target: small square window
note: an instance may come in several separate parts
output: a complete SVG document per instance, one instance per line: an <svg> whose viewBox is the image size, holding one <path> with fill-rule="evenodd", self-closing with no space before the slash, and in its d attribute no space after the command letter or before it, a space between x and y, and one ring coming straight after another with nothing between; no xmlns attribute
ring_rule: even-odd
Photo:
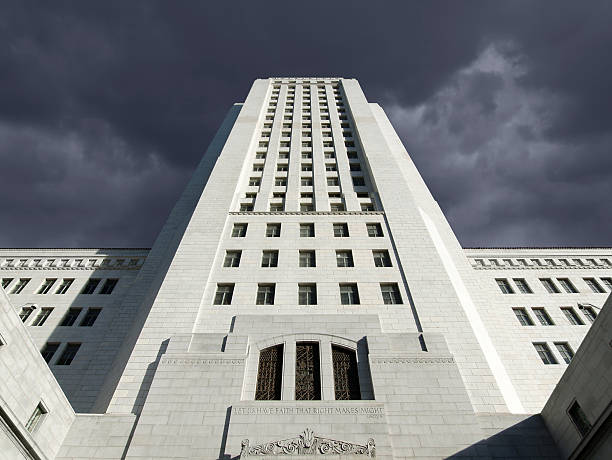
<svg viewBox="0 0 612 460"><path fill-rule="evenodd" d="M280 212L284 211L284 204L282 203L271 203L269 208L270 212Z"/></svg>
<svg viewBox="0 0 612 460"><path fill-rule="evenodd" d="M281 224L279 223L271 223L266 225L266 237L280 237L281 231Z"/></svg>
<svg viewBox="0 0 612 460"><path fill-rule="evenodd" d="M314 223L303 223L305 224L300 224L300 237L313 237L315 236L315 232Z"/></svg>
<svg viewBox="0 0 612 460"><path fill-rule="evenodd" d="M232 233L231 237L245 237L247 232L247 228L248 224L244 223L235 223L233 226Z"/></svg>
<svg viewBox="0 0 612 460"><path fill-rule="evenodd" d="M300 250L299 253L299 266L302 267L316 267L316 260L315 251L313 250Z"/></svg>
<svg viewBox="0 0 612 460"><path fill-rule="evenodd" d="M533 343L534 347L535 348L543 363L548 365L553 364L557 364L557 361L546 343Z"/></svg>
<svg viewBox="0 0 612 460"><path fill-rule="evenodd" d="M360 303L358 289L357 284L352 283L350 284L340 284L340 292L341 304L345 305L358 304Z"/></svg>
<svg viewBox="0 0 612 460"><path fill-rule="evenodd" d="M216 305L229 305L231 304L234 288L234 284L217 284L217 290L215 294L214 303Z"/></svg>
<svg viewBox="0 0 612 460"><path fill-rule="evenodd" d="M391 267L392 265L391 259L387 250L374 250L372 251L374 262L376 267Z"/></svg>
<svg viewBox="0 0 612 460"><path fill-rule="evenodd" d="M250 212L254 210L253 204L243 203L240 206L240 211L243 212Z"/></svg>
<svg viewBox="0 0 612 460"><path fill-rule="evenodd" d="M309 212L314 211L314 207L312 203L300 203L300 212Z"/></svg>
<svg viewBox="0 0 612 460"><path fill-rule="evenodd" d="M258 178L253 178L253 177L249 179L249 186L259 186L260 184L260 179Z"/></svg>
<svg viewBox="0 0 612 460"><path fill-rule="evenodd" d="M371 224L366 224L367 228L368 236L371 237L383 237L383 233L381 224L379 223L369 223Z"/></svg>
<svg viewBox="0 0 612 460"><path fill-rule="evenodd" d="M118 282L118 279L107 279L103 285L99 293L100 294L108 295L112 294L113 291Z"/></svg>
<svg viewBox="0 0 612 460"><path fill-rule="evenodd" d="M256 305L274 305L275 289L275 284L259 284L256 299Z"/></svg>
<svg viewBox="0 0 612 460"><path fill-rule="evenodd" d="M349 233L348 226L346 223L337 223L333 224L333 229L334 237L349 237Z"/></svg>
<svg viewBox="0 0 612 460"><path fill-rule="evenodd" d="M262 252L262 256L261 267L273 268L278 266L278 251L276 250L265 250Z"/></svg>
<svg viewBox="0 0 612 460"><path fill-rule="evenodd" d="M298 284L298 305L317 305L317 299L316 284Z"/></svg>
<svg viewBox="0 0 612 460"><path fill-rule="evenodd" d="M239 267L240 262L241 258L241 251L226 251L226 254L224 260L223 266L226 267Z"/></svg>
<svg viewBox="0 0 612 460"><path fill-rule="evenodd" d="M325 164L325 171L332 172L333 172L337 171L337 167L336 164Z"/></svg>
<svg viewBox="0 0 612 460"><path fill-rule="evenodd" d="M384 304L403 304L400 292L397 283L388 283L386 284L380 284L381 293L383 298Z"/></svg>
<svg viewBox="0 0 612 460"><path fill-rule="evenodd" d="M283 177L278 177L276 178L275 179L275 186L286 186L287 184L287 179Z"/></svg>
<svg viewBox="0 0 612 460"><path fill-rule="evenodd" d="M361 211L368 212L374 211L375 209L373 204L371 203L360 203Z"/></svg>
<svg viewBox="0 0 612 460"><path fill-rule="evenodd" d="M313 185L313 181L312 177L301 177L301 186L311 186Z"/></svg>
<svg viewBox="0 0 612 460"><path fill-rule="evenodd" d="M338 212L345 211L345 208L343 203L331 203L330 206L330 211L334 212Z"/></svg>
<svg viewBox="0 0 612 460"><path fill-rule="evenodd" d="M353 259L352 252L351 250L337 250L336 252L336 256L337 266L340 267L353 267L354 263Z"/></svg>
<svg viewBox="0 0 612 460"><path fill-rule="evenodd" d="M339 181L338 177L328 177L327 180L327 185L330 186L339 186Z"/></svg>

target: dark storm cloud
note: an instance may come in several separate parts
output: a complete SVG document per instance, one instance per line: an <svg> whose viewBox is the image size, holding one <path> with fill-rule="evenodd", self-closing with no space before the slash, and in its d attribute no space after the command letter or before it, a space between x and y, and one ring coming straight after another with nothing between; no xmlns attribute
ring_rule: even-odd
<svg viewBox="0 0 612 460"><path fill-rule="evenodd" d="M254 78L276 75L338 75L358 78L370 100L381 102L464 245L611 244L609 211L605 202L611 191L612 115L610 89L610 5L591 1L587 9L574 2L304 2L72 2L5 2L0 5L0 204L1 246L149 246L231 104L244 99Z"/></svg>

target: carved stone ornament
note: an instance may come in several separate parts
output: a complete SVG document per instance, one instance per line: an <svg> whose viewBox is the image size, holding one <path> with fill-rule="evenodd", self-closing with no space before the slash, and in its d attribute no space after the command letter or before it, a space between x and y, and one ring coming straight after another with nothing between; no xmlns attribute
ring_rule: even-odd
<svg viewBox="0 0 612 460"><path fill-rule="evenodd" d="M243 440L240 459L252 457L279 455L311 455L315 456L330 455L360 455L371 458L375 458L375 443L373 439L369 439L365 445L362 445L320 437L315 435L311 429L307 428L304 432L297 437L283 440L270 442L251 446L248 439Z"/></svg>

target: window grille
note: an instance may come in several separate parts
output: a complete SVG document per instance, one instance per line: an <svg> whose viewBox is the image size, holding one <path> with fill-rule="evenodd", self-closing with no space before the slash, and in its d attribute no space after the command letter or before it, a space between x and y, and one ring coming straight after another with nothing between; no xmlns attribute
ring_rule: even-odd
<svg viewBox="0 0 612 460"><path fill-rule="evenodd" d="M296 364L295 387L295 400L321 400L320 379L319 352L318 343L312 342L298 342L296 345Z"/></svg>
<svg viewBox="0 0 612 460"><path fill-rule="evenodd" d="M332 355L334 380L335 400L357 400L361 399L356 357L354 351L338 346L332 346Z"/></svg>
<svg viewBox="0 0 612 460"><path fill-rule="evenodd" d="M283 345L276 345L260 351L255 400L281 400L281 395L283 356Z"/></svg>

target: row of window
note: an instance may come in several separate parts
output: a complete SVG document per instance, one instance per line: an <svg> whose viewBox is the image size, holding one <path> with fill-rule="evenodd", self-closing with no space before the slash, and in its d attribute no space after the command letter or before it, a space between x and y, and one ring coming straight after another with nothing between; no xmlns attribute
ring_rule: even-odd
<svg viewBox="0 0 612 460"><path fill-rule="evenodd" d="M54 364L57 365L70 365L76 356L77 353L80 348L81 343L67 343L59 357ZM61 343L57 342L47 342L41 351L42 356L47 363L50 363L54 356L60 348Z"/></svg>
<svg viewBox="0 0 612 460"><path fill-rule="evenodd" d="M298 250L298 259L300 267L316 267L316 250ZM375 267L391 267L392 263L388 250L371 250ZM337 267L354 267L353 255L351 250L335 250ZM279 252L278 250L262 250L261 267L277 267ZM227 250L225 256L223 266L236 268L240 266L242 251L238 250Z"/></svg>
<svg viewBox="0 0 612 460"><path fill-rule="evenodd" d="M544 364L558 364L559 362L546 342L537 342L532 344ZM570 363L574 355L573 350L567 342L554 342L554 345L562 359L566 364Z"/></svg>
<svg viewBox="0 0 612 460"><path fill-rule="evenodd" d="M349 237L349 228L347 223L333 223L333 237ZM384 237L381 224L377 223L367 223L366 226L368 237ZM265 237L281 237L281 223L268 223L266 226ZM315 223L300 223L300 237L315 237ZM247 233L248 225L247 223L234 223L232 230L231 237L246 237Z"/></svg>
<svg viewBox="0 0 612 460"><path fill-rule="evenodd" d="M552 278L539 278L540 281L548 293L554 294L562 292ZM606 293L605 289L601 285L596 278L582 278L593 293ZM575 286L568 278L557 278L556 280L566 293L580 293ZM513 294L516 292L507 278L497 278L496 281L503 294ZM532 290L524 278L512 278L513 281L517 287L519 292L525 294L532 294ZM612 292L612 278L601 278L601 282Z"/></svg>
<svg viewBox="0 0 612 460"><path fill-rule="evenodd" d="M356 283L339 283L340 303L344 305L355 305L360 303L358 287ZM317 288L315 283L300 283L298 286L298 305L317 305ZM258 286L255 303L257 305L274 305L276 286L274 283L260 283ZM397 283L380 283L380 289L384 304L401 304L403 303L398 285ZM218 283L213 303L216 305L231 305L235 285L232 283Z"/></svg>
<svg viewBox="0 0 612 460"><path fill-rule="evenodd" d="M88 308L86 313L79 324L82 327L92 327L101 312L102 308ZM64 316L59 326L73 326L80 315L83 309L78 307L71 307ZM43 307L30 325L33 326L42 326L49 317L54 309L53 307ZM26 306L21 309L19 316L23 323L26 323L36 308L37 307L33 306Z"/></svg>
<svg viewBox="0 0 612 460"><path fill-rule="evenodd" d="M325 115L321 115L321 124L322 128L328 128L330 125L330 120L329 113ZM309 125L312 120L310 114L302 114L301 122L307 122L302 125ZM339 110L338 118L341 122L348 120L345 110ZM265 121L273 121L275 117L274 113L270 113L265 116ZM293 121L293 114L287 114L283 116L283 121ZM354 147L354 143L352 146Z"/></svg>
<svg viewBox="0 0 612 460"><path fill-rule="evenodd" d="M337 202L335 203L330 203L330 211L337 212L346 211L346 205L342 202ZM269 212L281 212L285 211L285 203L270 203L269 208ZM315 210L312 201L307 203L300 203L300 212L310 212ZM240 208L240 212L250 212L254 210L254 203L241 203ZM373 203L360 203L360 211L375 211L376 209Z"/></svg>
<svg viewBox="0 0 612 460"><path fill-rule="evenodd" d="M94 294L103 279L97 278L90 278L86 283L80 293L86 295ZM47 294L52 293L53 288L58 280L57 278L46 278L36 292L36 294ZM97 294L108 295L112 293L119 279L109 279L105 280ZM73 278L63 278L57 288L53 293L56 294L65 294L75 281ZM9 294L20 294L32 279L30 278L20 278L10 291ZM7 289L14 279L12 278L2 278L2 288Z"/></svg>
<svg viewBox="0 0 612 460"><path fill-rule="evenodd" d="M533 314L541 325L550 326L555 325L544 307L531 307ZM524 326L534 326L535 324L528 312L526 308L521 307L512 308L520 324ZM573 307L560 307L560 309L571 325L583 325L585 324ZM590 323L593 323L597 316L595 309L588 305L579 305L579 308Z"/></svg>
<svg viewBox="0 0 612 460"><path fill-rule="evenodd" d="M31 259L25 258L16 260L11 258L3 260L0 266L8 268L54 268L97 268L108 269L112 267L115 269L125 267L136 267L141 259L129 259L128 264L125 264L126 259L84 259L80 258L72 259L56 259L52 258L46 259L37 258Z"/></svg>

